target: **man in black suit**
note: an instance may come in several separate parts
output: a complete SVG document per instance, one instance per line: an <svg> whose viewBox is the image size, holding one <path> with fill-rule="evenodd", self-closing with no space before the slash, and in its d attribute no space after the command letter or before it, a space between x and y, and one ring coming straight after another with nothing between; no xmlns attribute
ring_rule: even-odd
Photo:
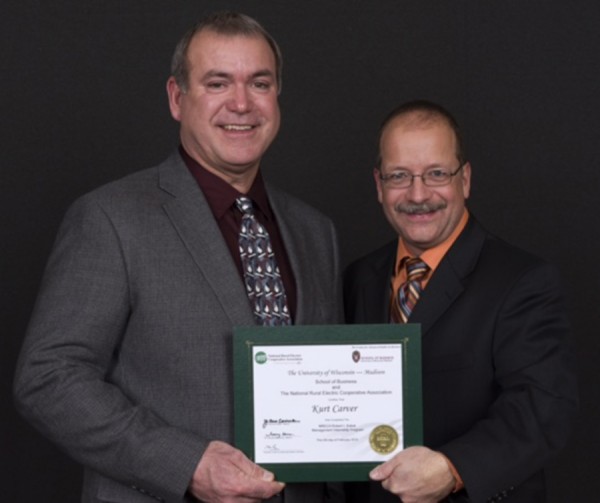
<svg viewBox="0 0 600 503"><path fill-rule="evenodd" d="M410 322L422 325L424 446L411 446L371 472L372 483L347 485L348 501L368 502L401 501L407 502L468 501L546 502L543 467L566 441L577 406L577 392L568 323L555 269L545 262L487 233L465 207L471 188L471 165L465 162L460 134L455 119L441 106L419 100L399 106L384 120L380 132L380 156L374 175L379 201L388 220L400 237L351 265L346 272L344 289L347 320L352 323ZM404 267L408 259L414 258L422 274L415 276Z"/></svg>

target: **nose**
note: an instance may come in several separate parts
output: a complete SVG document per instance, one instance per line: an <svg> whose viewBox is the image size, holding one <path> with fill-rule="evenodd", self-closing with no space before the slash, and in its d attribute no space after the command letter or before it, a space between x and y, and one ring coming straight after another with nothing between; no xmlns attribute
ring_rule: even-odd
<svg viewBox="0 0 600 503"><path fill-rule="evenodd" d="M240 84L233 87L233 93L229 102L229 107L231 111L241 114L246 113L251 109L252 105L252 101L251 96L246 86Z"/></svg>
<svg viewBox="0 0 600 503"><path fill-rule="evenodd" d="M421 177L414 177L411 185L407 190L407 194L409 199L414 202L422 202L428 199L431 193L430 189L426 186Z"/></svg>

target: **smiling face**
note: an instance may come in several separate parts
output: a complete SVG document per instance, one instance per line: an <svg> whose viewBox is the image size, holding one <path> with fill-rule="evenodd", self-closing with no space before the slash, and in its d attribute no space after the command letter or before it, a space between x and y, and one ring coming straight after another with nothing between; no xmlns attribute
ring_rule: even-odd
<svg viewBox="0 0 600 503"><path fill-rule="evenodd" d="M168 80L167 89L172 117L180 122L180 140L186 152L204 167L243 192L249 188L256 175L261 158L275 137L279 129L280 115L277 98L278 92L274 54L267 42L260 36L221 35L209 30L204 30L195 35L191 41L187 53L189 76L186 91L180 88L173 77Z"/></svg>
<svg viewBox="0 0 600 503"><path fill-rule="evenodd" d="M465 200L469 197L471 168L467 162L447 186L435 187L427 187L420 177L414 178L411 187L399 188L388 187L379 177L379 169L374 170L378 199L390 224L403 239L408 250L415 255L419 255L424 251L438 245L448 238L459 223L465 208ZM406 120L406 117L398 117L390 122L385 128L380 138L381 174L385 175L397 170L406 170L413 174L421 174L430 168L439 168L452 173L459 167L454 131L441 119L418 124Z"/></svg>

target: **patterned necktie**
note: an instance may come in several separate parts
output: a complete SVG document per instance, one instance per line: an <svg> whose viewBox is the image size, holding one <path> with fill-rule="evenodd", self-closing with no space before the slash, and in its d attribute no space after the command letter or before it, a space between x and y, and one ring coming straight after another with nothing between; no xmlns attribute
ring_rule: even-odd
<svg viewBox="0 0 600 503"><path fill-rule="evenodd" d="M238 243L244 274L247 295L254 307L254 316L259 324L267 326L290 325L291 321L287 305L285 290L272 248L269 235L264 226L259 223L255 217L252 202L248 197L238 197L236 201L236 206L243 214Z"/></svg>
<svg viewBox="0 0 600 503"><path fill-rule="evenodd" d="M410 258L405 260L404 266L407 273L407 279L399 288L397 293L392 300L391 313L391 320L398 323L407 323L411 313L419 299L422 290L421 282L429 271L427 264L418 258Z"/></svg>

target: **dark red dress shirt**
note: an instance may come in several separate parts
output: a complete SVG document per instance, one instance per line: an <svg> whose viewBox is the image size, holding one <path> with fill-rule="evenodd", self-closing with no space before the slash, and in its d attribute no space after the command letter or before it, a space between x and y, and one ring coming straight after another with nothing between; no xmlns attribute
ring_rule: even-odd
<svg viewBox="0 0 600 503"><path fill-rule="evenodd" d="M181 145L179 151L186 165L197 182L204 195L218 225L240 275L243 281L243 270L239 253L238 242L239 231L241 226L242 214L237 208L235 202L237 198L244 195L253 201L255 217L268 231L275 256L281 275L285 289L288 306L292 319L295 319L297 297L295 281L292 270L275 217L270 206L263 179L260 170L247 194L242 194L224 180L205 169L185 152Z"/></svg>

